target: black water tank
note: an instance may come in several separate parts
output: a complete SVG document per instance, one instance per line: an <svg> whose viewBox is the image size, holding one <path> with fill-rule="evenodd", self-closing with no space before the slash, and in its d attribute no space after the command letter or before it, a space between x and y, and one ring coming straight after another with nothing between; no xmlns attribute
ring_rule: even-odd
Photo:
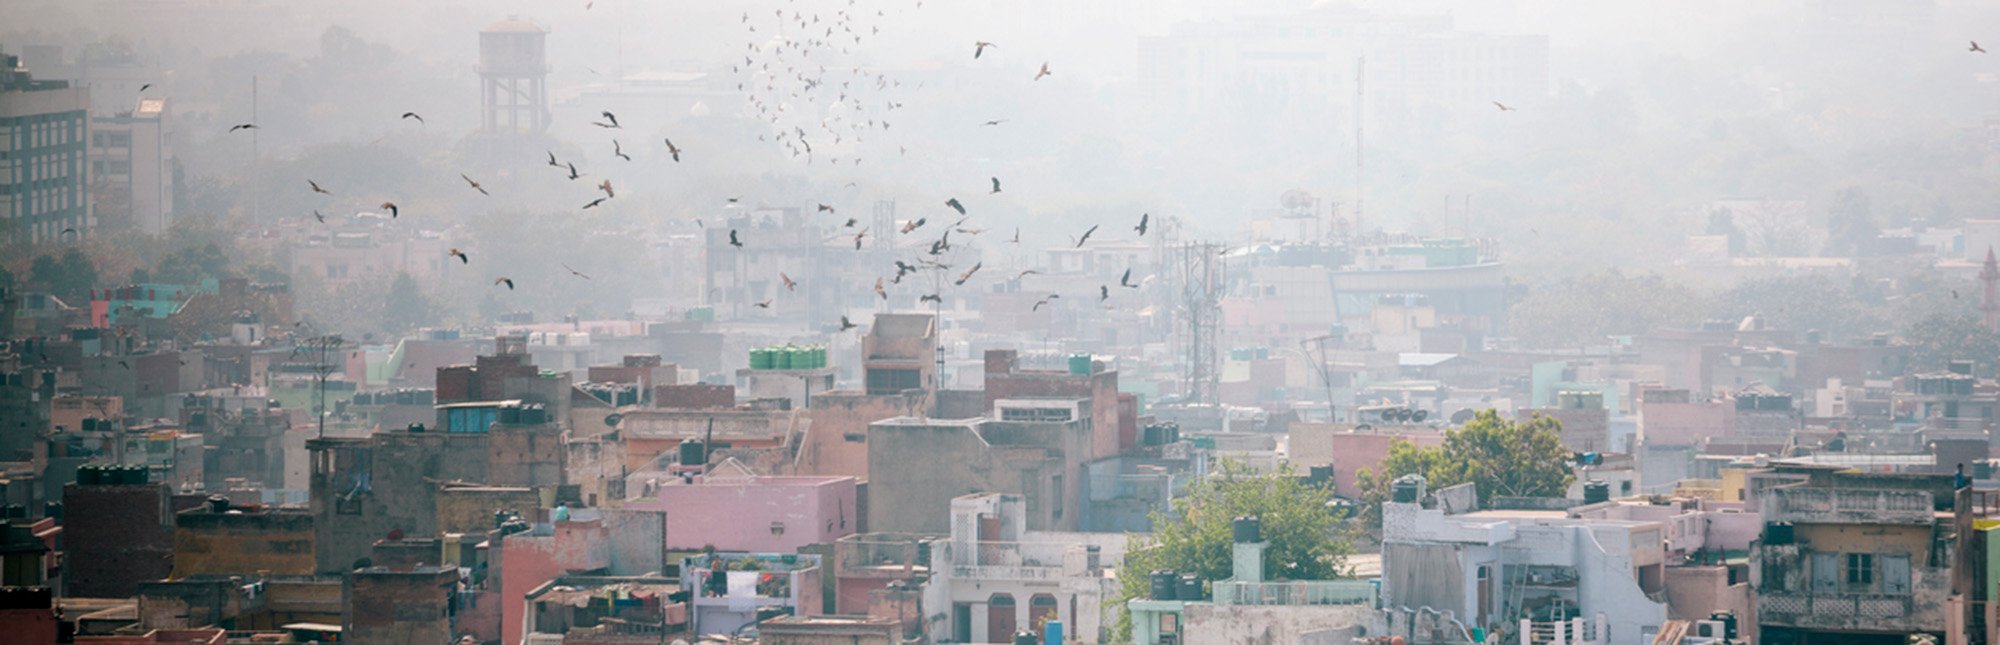
<svg viewBox="0 0 2000 645"><path fill-rule="evenodd" d="M1334 476L1334 471L1332 465L1316 465L1309 467L1308 483L1315 485L1320 485L1325 484L1333 480Z"/></svg>
<svg viewBox="0 0 2000 645"><path fill-rule="evenodd" d="M518 405L505 405L498 408L497 419L498 422L508 424L516 424L520 423L521 409Z"/></svg>
<svg viewBox="0 0 2000 645"><path fill-rule="evenodd" d="M1232 537L1234 543L1253 543L1261 541L1260 519L1256 516L1238 516L1232 520Z"/></svg>
<svg viewBox="0 0 2000 645"><path fill-rule="evenodd" d="M1399 503L1416 503L1422 498L1424 491L1424 483L1421 477L1410 475L1396 478L1392 483L1392 501Z"/></svg>
<svg viewBox="0 0 2000 645"><path fill-rule="evenodd" d="M230 501L225 497L217 495L212 495L207 498L206 503L211 513L222 513L230 510Z"/></svg>
<svg viewBox="0 0 2000 645"><path fill-rule="evenodd" d="M1583 484L1583 500L1585 504L1592 504L1605 502L1609 500L1609 487L1608 482L1600 481L1589 481Z"/></svg>
<svg viewBox="0 0 2000 645"><path fill-rule="evenodd" d="M703 442L697 440L689 439L681 443L679 449L679 463L684 466L703 465L706 460Z"/></svg>
<svg viewBox="0 0 2000 645"><path fill-rule="evenodd" d="M526 425L537 425L546 423L546 415L545 408L540 404L530 404L522 406L519 416L519 423Z"/></svg>
<svg viewBox="0 0 2000 645"><path fill-rule="evenodd" d="M1034 633L1030 631L1022 630L1015 633L1012 638L1013 645L1036 645L1036 637Z"/></svg>
<svg viewBox="0 0 2000 645"><path fill-rule="evenodd" d="M63 517L64 506L62 502L55 501L45 503L44 517L56 519L60 521Z"/></svg>
<svg viewBox="0 0 2000 645"><path fill-rule="evenodd" d="M1202 581L1196 573L1185 573L1178 576L1176 587L1176 600L1183 601L1198 601L1203 599L1203 588Z"/></svg>
<svg viewBox="0 0 2000 645"><path fill-rule="evenodd" d="M1176 596L1175 586L1176 574L1172 569L1155 569L1150 574L1150 600L1174 600Z"/></svg>
<svg viewBox="0 0 2000 645"><path fill-rule="evenodd" d="M505 509L495 510L493 517L493 527L497 529L501 527L512 517L512 513Z"/></svg>
<svg viewBox="0 0 2000 645"><path fill-rule="evenodd" d="M1794 543L1794 525L1788 522L1774 522L1765 524L1764 537L1764 543L1770 545L1788 545Z"/></svg>

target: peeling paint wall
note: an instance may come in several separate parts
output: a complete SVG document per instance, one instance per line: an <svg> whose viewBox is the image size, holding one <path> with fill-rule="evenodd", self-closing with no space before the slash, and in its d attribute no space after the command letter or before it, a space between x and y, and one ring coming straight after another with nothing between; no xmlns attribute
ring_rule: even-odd
<svg viewBox="0 0 2000 645"><path fill-rule="evenodd" d="M1373 610L1365 605L1323 606L1220 606L1209 603L1189 603L1184 611L1184 642L1209 645L1290 645L1305 642L1307 635L1328 630L1362 630L1371 623Z"/></svg>

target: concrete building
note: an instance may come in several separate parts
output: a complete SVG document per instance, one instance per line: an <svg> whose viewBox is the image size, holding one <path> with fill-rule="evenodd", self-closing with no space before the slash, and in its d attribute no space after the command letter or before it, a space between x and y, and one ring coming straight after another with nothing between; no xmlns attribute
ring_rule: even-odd
<svg viewBox="0 0 2000 645"><path fill-rule="evenodd" d="M1123 560L1126 542L1124 533L1082 533L1030 530L1027 501L1019 495L989 493L960 496L949 502L949 540L934 542L930 550L930 578L922 590L927 632L940 641L964 643L1003 642L1018 630L1040 631L1044 619L1060 620L1076 638L1096 642L1104 638L1103 601L1116 593L1115 565Z"/></svg>
<svg viewBox="0 0 2000 645"><path fill-rule="evenodd" d="M212 500L210 504L182 511L176 517L172 578L180 578L197 575L248 575L262 573L276 575L310 575L315 572L313 515L303 510L248 508L231 508L226 500Z"/></svg>
<svg viewBox="0 0 2000 645"><path fill-rule="evenodd" d="M603 517L583 518L535 522L531 531L503 536L499 546L500 554L488 584L500 588L499 601L503 603L501 629L503 643L521 643L526 624L524 614L528 606L522 599L551 580L570 573L605 570L611 566L611 538Z"/></svg>
<svg viewBox="0 0 2000 645"><path fill-rule="evenodd" d="M0 54L0 151L6 151L6 158L0 161L0 218L16 229L13 233L33 242L80 239L96 228L87 193L91 178L86 160L89 91L61 81L36 81L15 55Z"/></svg>
<svg viewBox="0 0 2000 645"><path fill-rule="evenodd" d="M691 476L692 482L675 477L663 478L647 500L627 502L626 510L664 512L670 524L666 547L692 551L708 546L726 550L765 553L791 553L808 544L830 544L856 531L860 521L855 479L846 477L760 476L718 468L709 475Z"/></svg>
<svg viewBox="0 0 2000 645"><path fill-rule="evenodd" d="M1901 641L1910 633L1932 633L1943 639L1950 623L1947 600L1953 583L1948 537L1952 514L1940 512L1936 492L1845 486L1822 486L1810 481L1761 490L1756 496L1765 525L1759 541L1750 548L1750 575L1756 586L1758 641L1764 645L1788 645L1825 642L1884 643Z"/></svg>
<svg viewBox="0 0 2000 645"><path fill-rule="evenodd" d="M878 606L887 591L895 584L916 585L930 577L931 551L936 541L946 539L943 535L906 533L862 533L842 537L835 544L832 574L835 578L835 611L840 614L857 614L872 613L871 608Z"/></svg>
<svg viewBox="0 0 2000 645"><path fill-rule="evenodd" d="M876 531L930 533L945 533L952 500L963 494L994 492L1019 494L1026 501L1026 528L1038 530L1077 530L1083 465L1091 459L1091 444L1096 433L1089 399L1050 399L1011 399L997 402L1000 418L945 420L898 417L870 423L867 441L870 467L868 527Z"/></svg>
<svg viewBox="0 0 2000 645"><path fill-rule="evenodd" d="M175 537L175 501L166 487L160 483L97 485L74 483L64 486L65 520L65 549L68 559L65 596L96 597L129 597L136 594L140 582L165 578L171 572Z"/></svg>
<svg viewBox="0 0 2000 645"><path fill-rule="evenodd" d="M878 314L867 336L863 337L862 350L866 392L871 395L888 395L914 389L930 391L936 388L935 372L937 347L935 317L922 314Z"/></svg>
<svg viewBox="0 0 2000 645"><path fill-rule="evenodd" d="M527 623L523 629L526 643L544 644L571 643L639 643L643 639L656 640L687 632L687 602L674 600L680 590L679 581L652 577L563 576L548 581L525 595L523 618Z"/></svg>
<svg viewBox="0 0 2000 645"><path fill-rule="evenodd" d="M1422 447L1435 447L1443 444L1443 431L1426 426L1337 423L1292 423L1288 433L1288 458L1290 463L1302 471L1318 466L1330 467L1335 494L1356 499L1362 494L1358 487L1358 471L1363 468L1373 468L1387 457L1389 447L1400 440Z"/></svg>
<svg viewBox="0 0 2000 645"><path fill-rule="evenodd" d="M163 98L141 98L135 107L92 117L88 156L92 181L93 213L106 225L131 227L139 231L156 235L164 232L174 223L174 142L168 100Z"/></svg>
<svg viewBox="0 0 2000 645"><path fill-rule="evenodd" d="M696 634L732 633L768 614L806 616L822 615L821 558L807 554L753 554L711 553L685 558L680 565L681 588L691 592L689 622Z"/></svg>
<svg viewBox="0 0 2000 645"><path fill-rule="evenodd" d="M535 24L510 16L482 29L480 33L480 63L476 69L481 77L482 123L487 134L507 133L538 134L547 130L551 119L546 78L549 71L546 60L546 30Z"/></svg>
<svg viewBox="0 0 2000 645"><path fill-rule="evenodd" d="M1665 526L1659 522L1574 518L1564 511L1479 510L1476 491L1468 484L1435 491L1435 501L1423 502L1421 478L1399 481L1401 491L1383 506L1381 603L1383 618L1376 633L1427 641L1440 629L1497 633L1506 642L1554 637L1568 643L1635 645L1648 643L1666 619L1666 606L1649 597L1662 591Z"/></svg>
<svg viewBox="0 0 2000 645"><path fill-rule="evenodd" d="M458 600L455 588L459 581L459 573L454 567L422 566L403 570L386 567L369 567L356 570L345 576L342 592L342 639L358 643L451 643L457 639L456 619L458 611Z"/></svg>
<svg viewBox="0 0 2000 645"><path fill-rule="evenodd" d="M1372 621L1377 594L1373 582L1361 580L1266 580L1264 554L1270 543L1262 541L1254 519L1237 519L1238 525L1251 527L1234 536L1231 545L1232 577L1211 583L1209 597L1204 597L1199 586L1190 586L1191 579L1183 579L1147 597L1126 601L1131 617L1133 642L1140 644L1269 642L1326 644L1350 642L1365 633Z"/></svg>

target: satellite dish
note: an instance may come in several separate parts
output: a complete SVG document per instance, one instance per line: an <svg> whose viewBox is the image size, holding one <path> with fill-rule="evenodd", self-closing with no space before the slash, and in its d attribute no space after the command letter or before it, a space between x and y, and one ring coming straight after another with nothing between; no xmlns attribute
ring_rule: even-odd
<svg viewBox="0 0 2000 645"><path fill-rule="evenodd" d="M1280 202L1283 207L1290 210L1302 210L1312 208L1318 200L1312 194L1302 189L1291 189L1281 195Z"/></svg>
<svg viewBox="0 0 2000 645"><path fill-rule="evenodd" d="M1472 410L1468 408L1464 408L1452 414L1449 420L1452 425L1461 425L1468 422L1476 417L1476 413Z"/></svg>
<svg viewBox="0 0 2000 645"><path fill-rule="evenodd" d="M1410 417L1413 422L1421 423L1425 420L1429 413L1425 410L1415 410Z"/></svg>
<svg viewBox="0 0 2000 645"><path fill-rule="evenodd" d="M609 427L617 427L622 420L623 415L619 413L612 413L603 418L604 424Z"/></svg>
<svg viewBox="0 0 2000 645"><path fill-rule="evenodd" d="M1399 422L1408 422L1412 417L1412 410L1405 408L1399 408L1394 410L1394 417Z"/></svg>

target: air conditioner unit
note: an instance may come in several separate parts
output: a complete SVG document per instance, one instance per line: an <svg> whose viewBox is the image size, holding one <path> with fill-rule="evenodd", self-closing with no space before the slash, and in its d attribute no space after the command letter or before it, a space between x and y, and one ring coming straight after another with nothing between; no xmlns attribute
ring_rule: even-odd
<svg viewBox="0 0 2000 645"><path fill-rule="evenodd" d="M1704 621L1695 621L1692 636L1702 638L1722 639L1726 637L1726 624L1720 621Z"/></svg>

